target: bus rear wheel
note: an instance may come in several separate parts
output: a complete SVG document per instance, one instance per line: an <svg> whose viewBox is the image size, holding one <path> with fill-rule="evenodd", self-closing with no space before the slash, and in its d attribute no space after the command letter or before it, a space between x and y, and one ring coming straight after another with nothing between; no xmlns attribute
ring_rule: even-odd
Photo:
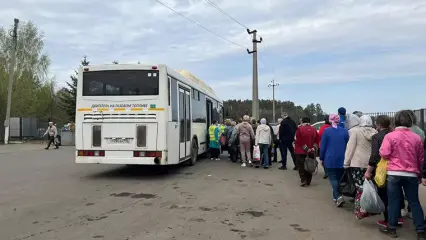
<svg viewBox="0 0 426 240"><path fill-rule="evenodd" d="M189 161L188 162L189 166L194 166L196 164L198 156L198 144L196 140L194 139L192 142L191 153L191 157Z"/></svg>

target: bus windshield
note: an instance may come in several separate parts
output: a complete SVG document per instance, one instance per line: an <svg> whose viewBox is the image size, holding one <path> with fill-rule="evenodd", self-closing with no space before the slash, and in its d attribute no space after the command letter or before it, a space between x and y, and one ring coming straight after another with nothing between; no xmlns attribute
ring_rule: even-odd
<svg viewBox="0 0 426 240"><path fill-rule="evenodd" d="M143 95L159 95L159 70L109 70L107 71L91 71L83 73L83 87L82 96L120 96Z"/></svg>

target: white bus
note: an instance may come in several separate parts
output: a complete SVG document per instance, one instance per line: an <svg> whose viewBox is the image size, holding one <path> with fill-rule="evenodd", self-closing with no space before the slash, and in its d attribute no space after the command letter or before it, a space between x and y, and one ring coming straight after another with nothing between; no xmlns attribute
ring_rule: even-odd
<svg viewBox="0 0 426 240"><path fill-rule="evenodd" d="M75 142L76 148L76 163L116 164L137 165L175 165L186 161L191 165L195 164L199 155L205 153L208 149L208 128L213 120L223 121L223 104L209 86L185 70L176 71L163 64L157 65L129 64L112 64L110 65L86 66L80 68L78 75L77 93Z"/></svg>

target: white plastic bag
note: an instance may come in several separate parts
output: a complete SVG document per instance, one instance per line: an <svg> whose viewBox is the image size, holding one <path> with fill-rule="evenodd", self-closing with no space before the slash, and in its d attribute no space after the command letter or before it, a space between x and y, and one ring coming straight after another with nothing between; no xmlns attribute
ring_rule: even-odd
<svg viewBox="0 0 426 240"><path fill-rule="evenodd" d="M259 146L254 146L253 153L253 160L256 161L260 161L260 157L261 155Z"/></svg>
<svg viewBox="0 0 426 240"><path fill-rule="evenodd" d="M376 186L374 184L371 180L365 180L363 186L363 192L361 196L360 203L360 207L364 210L369 213L377 213L375 214L381 213L385 211L385 206L383 202L380 198L377 192Z"/></svg>

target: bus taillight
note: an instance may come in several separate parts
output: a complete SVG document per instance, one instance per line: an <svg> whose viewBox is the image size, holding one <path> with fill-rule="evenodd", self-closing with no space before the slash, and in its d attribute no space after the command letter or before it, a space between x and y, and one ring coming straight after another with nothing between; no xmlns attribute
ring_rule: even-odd
<svg viewBox="0 0 426 240"><path fill-rule="evenodd" d="M100 157L104 157L105 155L105 151L101 150L79 150L78 152L78 156L83 156L98 157L98 156Z"/></svg>

